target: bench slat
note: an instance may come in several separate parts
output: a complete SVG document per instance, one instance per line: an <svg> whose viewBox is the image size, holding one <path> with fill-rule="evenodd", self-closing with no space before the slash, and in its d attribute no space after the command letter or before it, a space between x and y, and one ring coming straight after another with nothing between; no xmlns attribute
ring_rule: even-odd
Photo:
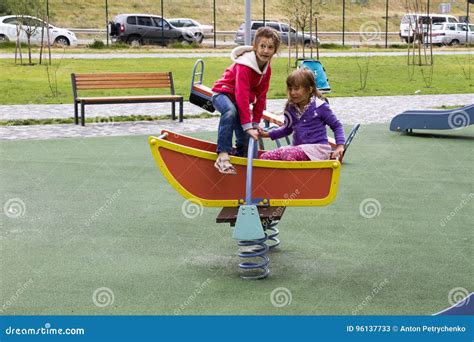
<svg viewBox="0 0 474 342"><path fill-rule="evenodd" d="M98 85L105 84L103 85L116 84L137 84L141 83L146 84L153 84L162 85L170 87L171 83L169 81L163 80L91 80L86 81L80 81L75 84L80 86L87 85Z"/></svg>
<svg viewBox="0 0 474 342"><path fill-rule="evenodd" d="M131 76L129 77L84 77L76 78L76 82L93 81L98 81L111 80L118 81L137 80L143 80L160 81L164 81L169 82L171 81L169 77L156 76L150 77Z"/></svg>
<svg viewBox="0 0 474 342"><path fill-rule="evenodd" d="M121 89L142 88L170 88L170 86L168 85L161 85L153 83L149 84L135 83L126 83L120 84L115 83L111 84L96 84L82 85L76 88L79 90L103 89Z"/></svg>
<svg viewBox="0 0 474 342"><path fill-rule="evenodd" d="M115 78L122 78L120 79L131 77L133 78L138 77L142 78L157 77L169 78L171 76L167 73L113 73L91 74L84 74L80 73L82 74L75 74L76 79L87 78L95 78L99 79L108 78L106 79Z"/></svg>
<svg viewBox="0 0 474 342"><path fill-rule="evenodd" d="M164 100L162 101L171 100L181 100L183 96L177 95L156 95L152 96L123 96L103 97L80 97L76 100L88 103L97 102L110 102L112 103L120 101L120 102L135 101Z"/></svg>

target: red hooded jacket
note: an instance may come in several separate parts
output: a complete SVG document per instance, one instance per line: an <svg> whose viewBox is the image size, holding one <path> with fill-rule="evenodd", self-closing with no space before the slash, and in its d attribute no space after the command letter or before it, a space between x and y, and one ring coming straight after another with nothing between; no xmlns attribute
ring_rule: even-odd
<svg viewBox="0 0 474 342"><path fill-rule="evenodd" d="M255 52L251 46L242 46L234 49L231 54L231 58L235 63L226 69L222 77L216 81L212 90L214 92L227 94L236 105L238 110L241 124L243 129L246 130L253 127L253 123L258 124L262 118L263 112L266 106L266 96L268 91L271 74L271 70L270 63L267 63L262 71L258 66ZM250 104L253 104L253 111L250 110Z"/></svg>

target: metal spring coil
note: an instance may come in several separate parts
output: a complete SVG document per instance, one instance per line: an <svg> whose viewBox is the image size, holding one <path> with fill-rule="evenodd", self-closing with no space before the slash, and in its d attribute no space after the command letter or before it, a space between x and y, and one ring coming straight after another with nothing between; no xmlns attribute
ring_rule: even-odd
<svg viewBox="0 0 474 342"><path fill-rule="evenodd" d="M269 247L264 243L267 239L267 233L264 238L257 240L248 240L250 241L243 240L238 242L239 247L248 247L255 246L251 248L243 251L238 251L238 256L245 259L252 258L258 258L258 261L251 261L239 263L239 267L245 270L256 270L260 269L262 273L246 275L242 275L241 278L246 279L262 279L267 277L270 272L268 268L269 258L266 254L269 250Z"/></svg>
<svg viewBox="0 0 474 342"><path fill-rule="evenodd" d="M269 262L269 258L266 254L268 251L276 247L280 244L280 240L277 237L279 230L275 227L280 221L269 221L267 222L263 222L263 227L265 231L265 237L258 240L243 240L238 242L239 247L251 247L251 248L238 252L238 256L245 259L254 258L258 258L258 261L250 261L239 263L239 268L246 270L261 270L260 273L245 275L240 276L243 279L265 279L270 273L268 266ZM268 239L273 242L271 244L267 244Z"/></svg>
<svg viewBox="0 0 474 342"><path fill-rule="evenodd" d="M270 250L271 250L276 247L280 244L280 240L276 237L279 235L279 231L276 227L279 222L277 219L276 221L274 221L264 222L263 227L267 236L267 240L269 240L273 242L272 244L267 244Z"/></svg>

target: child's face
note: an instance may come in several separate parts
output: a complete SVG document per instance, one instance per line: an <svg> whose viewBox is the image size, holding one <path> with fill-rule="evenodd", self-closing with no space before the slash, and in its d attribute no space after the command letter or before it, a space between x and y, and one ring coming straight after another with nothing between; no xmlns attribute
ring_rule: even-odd
<svg viewBox="0 0 474 342"><path fill-rule="evenodd" d="M275 53L276 49L272 39L270 38L263 37L259 39L256 47L256 51L257 61L263 65L269 62Z"/></svg>
<svg viewBox="0 0 474 342"><path fill-rule="evenodd" d="M311 96L312 90L311 88L307 88L298 86L294 86L292 87L288 87L287 91L288 93L288 99L293 103L297 105L306 105L309 101Z"/></svg>

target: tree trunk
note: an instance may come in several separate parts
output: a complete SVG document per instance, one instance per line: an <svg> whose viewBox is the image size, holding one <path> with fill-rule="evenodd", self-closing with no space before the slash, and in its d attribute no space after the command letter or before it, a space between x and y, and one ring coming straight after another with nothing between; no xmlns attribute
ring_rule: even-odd
<svg viewBox="0 0 474 342"><path fill-rule="evenodd" d="M44 43L44 20L42 20L42 28L41 37L40 48L39 63L41 66L42 62L43 49Z"/></svg>
<svg viewBox="0 0 474 342"><path fill-rule="evenodd" d="M31 47L31 44L30 40L31 36L27 34L28 51L29 61L29 65L32 65Z"/></svg>
<svg viewBox="0 0 474 342"><path fill-rule="evenodd" d="M17 51L19 52L20 62L21 66L23 64L22 55L20 39L20 28L17 24L16 28L17 32L16 46L15 57L15 65L17 62Z"/></svg>
<svg viewBox="0 0 474 342"><path fill-rule="evenodd" d="M51 47L50 38L49 21L49 17L48 14L46 18L47 30L47 41L49 61L49 65L51 65Z"/></svg>

